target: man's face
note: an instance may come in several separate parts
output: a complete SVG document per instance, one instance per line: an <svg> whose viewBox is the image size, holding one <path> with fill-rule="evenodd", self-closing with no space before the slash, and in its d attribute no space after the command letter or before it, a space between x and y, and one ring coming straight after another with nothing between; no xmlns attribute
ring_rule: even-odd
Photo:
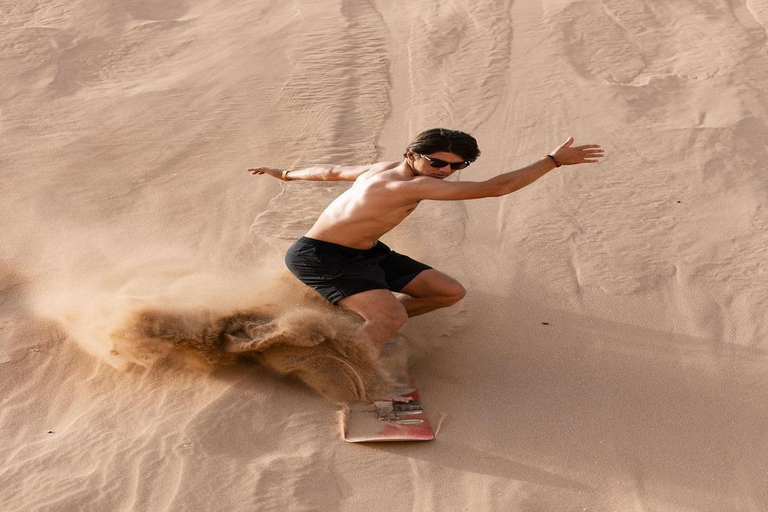
<svg viewBox="0 0 768 512"><path fill-rule="evenodd" d="M440 179L444 179L453 174L455 170L451 168L450 164L457 164L466 163L463 158L455 154L448 152L436 152L427 154L411 153L409 155L411 159L411 166L419 176L426 176Z"/></svg>

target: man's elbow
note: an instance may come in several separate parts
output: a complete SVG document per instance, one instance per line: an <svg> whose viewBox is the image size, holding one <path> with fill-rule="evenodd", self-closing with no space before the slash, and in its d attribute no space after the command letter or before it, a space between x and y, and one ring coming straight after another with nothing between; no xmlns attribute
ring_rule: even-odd
<svg viewBox="0 0 768 512"><path fill-rule="evenodd" d="M494 190L494 197L501 197L512 193L517 191L521 189L524 185L518 182L513 182L511 183L507 183L502 186L498 187Z"/></svg>
<svg viewBox="0 0 768 512"><path fill-rule="evenodd" d="M505 186L496 186L489 189L485 192L484 197L501 197L507 195L515 190L509 187Z"/></svg>
<svg viewBox="0 0 768 512"><path fill-rule="evenodd" d="M501 197L510 193L515 190L512 183L506 183L495 178L482 182L479 192L478 197Z"/></svg>
<svg viewBox="0 0 768 512"><path fill-rule="evenodd" d="M326 168L322 171L321 178L324 181L338 181L341 177L340 169L336 166L331 166Z"/></svg>
<svg viewBox="0 0 768 512"><path fill-rule="evenodd" d="M502 188L494 188L485 195L485 197L501 197L511 192L509 192Z"/></svg>

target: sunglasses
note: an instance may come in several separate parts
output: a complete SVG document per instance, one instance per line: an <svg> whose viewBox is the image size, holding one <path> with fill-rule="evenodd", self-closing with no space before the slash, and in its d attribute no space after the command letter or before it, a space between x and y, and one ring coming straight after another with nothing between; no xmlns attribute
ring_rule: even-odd
<svg viewBox="0 0 768 512"><path fill-rule="evenodd" d="M436 168L442 168L449 165L452 170L458 170L463 169L467 167L471 164L471 161L453 162L447 162L443 160L430 157L422 154L415 153L413 154L417 156L426 159L431 167Z"/></svg>

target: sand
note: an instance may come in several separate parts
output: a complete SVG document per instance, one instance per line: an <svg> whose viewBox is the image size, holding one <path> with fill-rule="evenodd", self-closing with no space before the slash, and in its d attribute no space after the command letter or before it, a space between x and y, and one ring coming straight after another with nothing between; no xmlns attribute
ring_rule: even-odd
<svg viewBox="0 0 768 512"><path fill-rule="evenodd" d="M506 0L392 2L383 0L170 1L0 1L0 147L2 236L0 246L0 505L2 511L144 510L437 511L760 511L768 509L768 209L768 99L768 0L654 2L646 0ZM287 183L246 173L247 167L396 161L414 134L440 125L477 136L483 156L456 179L482 180L537 160L572 134L578 143L601 143L608 153L599 165L563 167L511 196L465 202L426 202L383 241L460 279L469 295L448 309L408 321L396 357L383 363L344 339L355 320L321 303L285 275L282 252L347 184ZM351 446L340 439L336 399L364 399L404 371L416 376L431 419L446 418L434 443ZM337 375L321 371L329 361L346 365Z"/></svg>

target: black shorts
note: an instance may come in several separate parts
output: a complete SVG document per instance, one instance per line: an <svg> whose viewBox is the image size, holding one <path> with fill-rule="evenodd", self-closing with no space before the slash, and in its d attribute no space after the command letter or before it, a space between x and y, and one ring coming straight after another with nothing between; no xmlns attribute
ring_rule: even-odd
<svg viewBox="0 0 768 512"><path fill-rule="evenodd" d="M289 270L300 280L317 291L327 300L333 304L346 297L373 289L388 289L397 293L420 273L430 267L407 256L396 253L380 241L371 249L362 250L301 236L286 253L285 262Z"/></svg>

